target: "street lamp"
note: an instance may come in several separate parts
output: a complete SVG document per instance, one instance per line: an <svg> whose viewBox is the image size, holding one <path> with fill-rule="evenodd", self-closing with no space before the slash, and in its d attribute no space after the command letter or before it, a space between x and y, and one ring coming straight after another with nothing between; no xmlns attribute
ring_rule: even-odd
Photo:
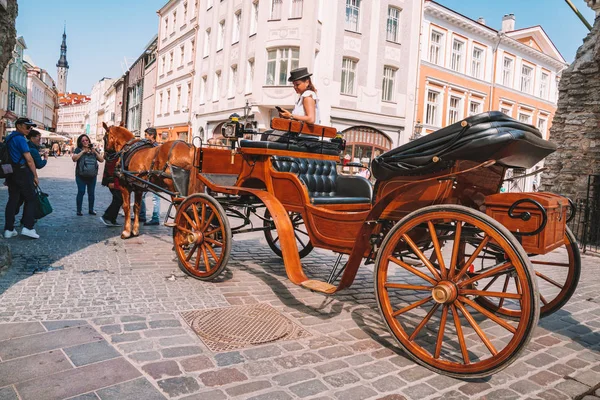
<svg viewBox="0 0 600 400"><path fill-rule="evenodd" d="M413 134L410 140L415 140L421 137L421 134L423 129L423 125L419 120L415 125Z"/></svg>

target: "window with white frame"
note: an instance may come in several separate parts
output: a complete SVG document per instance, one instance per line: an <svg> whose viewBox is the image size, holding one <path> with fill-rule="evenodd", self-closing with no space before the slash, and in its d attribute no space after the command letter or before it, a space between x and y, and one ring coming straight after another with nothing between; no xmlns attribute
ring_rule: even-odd
<svg viewBox="0 0 600 400"><path fill-rule="evenodd" d="M166 71L166 57L167 56L163 55L161 61L161 75L165 73Z"/></svg>
<svg viewBox="0 0 600 400"><path fill-rule="evenodd" d="M193 57L195 53L195 38L192 38L190 42L190 47L189 58L188 62L192 62L193 61Z"/></svg>
<svg viewBox="0 0 600 400"><path fill-rule="evenodd" d="M484 50L478 47L474 47L472 55L472 66L471 75L478 79L482 79L483 66Z"/></svg>
<svg viewBox="0 0 600 400"><path fill-rule="evenodd" d="M345 29L351 31L355 32L359 32L360 20L360 14L361 0L346 0L346 8L345 25Z"/></svg>
<svg viewBox="0 0 600 400"><path fill-rule="evenodd" d="M500 111L506 115L511 116L512 116L512 109L510 108L502 107L501 106Z"/></svg>
<svg viewBox="0 0 600 400"><path fill-rule="evenodd" d="M387 30L386 39L392 42L399 43L400 35L399 36L400 24L400 11L398 8L389 6L388 9Z"/></svg>
<svg viewBox="0 0 600 400"><path fill-rule="evenodd" d="M302 18L303 12L303 0L292 0L290 16L290 18Z"/></svg>
<svg viewBox="0 0 600 400"><path fill-rule="evenodd" d="M341 81L341 93L344 94L354 95L356 92L356 73L357 61L353 59L347 58L343 58L342 66Z"/></svg>
<svg viewBox="0 0 600 400"><path fill-rule="evenodd" d="M225 20L219 21L219 25L217 35L217 51L222 50L223 48L225 32Z"/></svg>
<svg viewBox="0 0 600 400"><path fill-rule="evenodd" d="M457 122L462 119L462 98L455 96L450 96L448 112L448 124L453 124Z"/></svg>
<svg viewBox="0 0 600 400"><path fill-rule="evenodd" d="M382 95L382 100L392 102L395 100L395 80L396 68L391 67L385 65L383 74Z"/></svg>
<svg viewBox="0 0 600 400"><path fill-rule="evenodd" d="M273 20L280 20L282 15L283 1L284 0L271 0L271 8L270 19Z"/></svg>
<svg viewBox="0 0 600 400"><path fill-rule="evenodd" d="M181 97L182 93L181 86L177 86L176 102L176 106L175 111L180 111L181 107Z"/></svg>
<svg viewBox="0 0 600 400"><path fill-rule="evenodd" d="M185 2L183 4L183 23L185 24L187 20L188 8L188 4L189 3Z"/></svg>
<svg viewBox="0 0 600 400"><path fill-rule="evenodd" d="M237 83L237 65L233 65L230 69L229 79L228 84L228 90L227 97L232 99L235 95L235 91Z"/></svg>
<svg viewBox="0 0 600 400"><path fill-rule="evenodd" d="M241 21L241 10L238 10L234 15L232 33L232 44L239 42L240 33Z"/></svg>
<svg viewBox="0 0 600 400"><path fill-rule="evenodd" d="M545 138L547 138L547 120L546 118L538 117L538 122L537 126L538 130L542 133L542 137Z"/></svg>
<svg viewBox="0 0 600 400"><path fill-rule="evenodd" d="M166 39L168 35L169 23L169 18L167 15L164 20L164 26L163 39Z"/></svg>
<svg viewBox="0 0 600 400"><path fill-rule="evenodd" d="M542 71L541 75L539 93L539 97L543 99L548 99L549 87L549 74Z"/></svg>
<svg viewBox="0 0 600 400"><path fill-rule="evenodd" d="M259 2L260 1L256 0L252 3L252 14L250 22L250 27L249 34L252 35L257 33L258 19L259 13L258 15L259 7Z"/></svg>
<svg viewBox="0 0 600 400"><path fill-rule="evenodd" d="M199 98L199 104L205 104L206 100L206 90L207 80L207 76L202 76L201 81L200 79Z"/></svg>
<svg viewBox="0 0 600 400"><path fill-rule="evenodd" d="M177 24L177 11L174 11L173 14L172 32L173 33L175 33Z"/></svg>
<svg viewBox="0 0 600 400"><path fill-rule="evenodd" d="M171 92L169 88L167 91L166 104L166 113L169 113L170 111L171 96Z"/></svg>
<svg viewBox="0 0 600 400"><path fill-rule="evenodd" d="M458 72L463 72L464 60L464 52L465 42L457 39L453 39L453 44L451 60L451 69Z"/></svg>
<svg viewBox="0 0 600 400"><path fill-rule="evenodd" d="M433 30L431 33L430 39L429 58L429 62L440 65L441 61L441 53L443 34L437 31Z"/></svg>
<svg viewBox="0 0 600 400"><path fill-rule="evenodd" d="M267 64L266 85L285 86L290 84L287 80L290 70L298 68L299 63L299 49L295 47L293 48L283 48L273 49L268 51Z"/></svg>
<svg viewBox="0 0 600 400"><path fill-rule="evenodd" d="M187 85L187 92L183 99L183 111L185 112L189 111L189 105L188 103L190 95L192 90L192 86L191 82L188 82Z"/></svg>
<svg viewBox="0 0 600 400"><path fill-rule="evenodd" d="M254 65L255 67L254 59L250 59L247 63L246 76L246 82L245 93L248 94L252 93L254 77Z"/></svg>
<svg viewBox="0 0 600 400"><path fill-rule="evenodd" d="M476 115L482 112L482 103L478 101L471 100L469 104L469 116Z"/></svg>
<svg viewBox="0 0 600 400"><path fill-rule="evenodd" d="M518 120L521 122L528 123L526 124L531 124L532 115L520 112L519 112L518 116Z"/></svg>
<svg viewBox="0 0 600 400"><path fill-rule="evenodd" d="M209 54L210 48L211 30L212 29L208 28L205 33L204 40L203 53L203 57L207 57Z"/></svg>
<svg viewBox="0 0 600 400"><path fill-rule="evenodd" d="M168 70L171 71L174 67L174 53L172 50L169 54L169 61Z"/></svg>
<svg viewBox="0 0 600 400"><path fill-rule="evenodd" d="M531 93L532 86L532 82L533 68L527 65L523 65L522 67L521 76L521 81L520 90L523 92L527 93Z"/></svg>
<svg viewBox="0 0 600 400"><path fill-rule="evenodd" d="M163 109L163 93L162 90L159 94L159 98L158 109L159 113L161 113L162 115Z"/></svg>
<svg viewBox="0 0 600 400"><path fill-rule="evenodd" d="M425 124L433 126L440 126L440 121L439 114L440 108L439 104L441 96L439 92L428 90L427 95L427 99L425 120Z"/></svg>
<svg viewBox="0 0 600 400"><path fill-rule="evenodd" d="M183 66L185 61L185 44L182 44L180 47L180 66Z"/></svg>
<svg viewBox="0 0 600 400"><path fill-rule="evenodd" d="M513 59L508 57L504 57L503 62L503 72L502 83L503 85L508 87L512 87L512 81L513 81L512 77L514 61Z"/></svg>
<svg viewBox="0 0 600 400"><path fill-rule="evenodd" d="M213 0L207 0L207 10L211 8L212 6L213 8Z"/></svg>
<svg viewBox="0 0 600 400"><path fill-rule="evenodd" d="M214 75L213 84L213 88L212 101L214 102L219 100L219 93L221 82L221 71L217 71Z"/></svg>

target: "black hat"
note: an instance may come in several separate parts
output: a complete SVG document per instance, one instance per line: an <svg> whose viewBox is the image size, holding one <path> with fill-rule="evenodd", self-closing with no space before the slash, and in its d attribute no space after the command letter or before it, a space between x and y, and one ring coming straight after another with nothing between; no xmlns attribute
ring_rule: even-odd
<svg viewBox="0 0 600 400"><path fill-rule="evenodd" d="M37 127L37 126L31 119L22 117L20 118L18 118L15 123L15 126L21 124L25 124L26 126Z"/></svg>
<svg viewBox="0 0 600 400"><path fill-rule="evenodd" d="M290 82L291 82L312 76L313 75L309 73L307 68L306 67L302 67L293 70L290 72L290 76L288 80Z"/></svg>
<svg viewBox="0 0 600 400"><path fill-rule="evenodd" d="M157 130L155 128L151 127L150 127L148 128L144 131L144 132L153 136L156 137L157 133Z"/></svg>

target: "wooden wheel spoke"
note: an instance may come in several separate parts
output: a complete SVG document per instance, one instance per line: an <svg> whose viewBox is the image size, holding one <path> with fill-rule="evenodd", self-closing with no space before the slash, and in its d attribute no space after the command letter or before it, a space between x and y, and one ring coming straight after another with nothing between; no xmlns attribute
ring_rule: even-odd
<svg viewBox="0 0 600 400"><path fill-rule="evenodd" d="M437 285L437 281L413 267L396 258L392 256L389 256L389 260L393 262L401 267L425 280L433 285Z"/></svg>
<svg viewBox="0 0 600 400"><path fill-rule="evenodd" d="M533 259L531 259L531 263L537 265L554 266L565 267L570 268L571 264L569 263L550 262L542 261L537 261Z"/></svg>
<svg viewBox="0 0 600 400"><path fill-rule="evenodd" d="M510 279L510 275L507 274L505 280L503 287L502 292L506 292L508 287L508 284ZM502 308L505 299L503 298L502 297L499 301L499 308Z"/></svg>
<svg viewBox="0 0 600 400"><path fill-rule="evenodd" d="M273 240L273 244L277 243L279 240L279 236L275 237Z"/></svg>
<svg viewBox="0 0 600 400"><path fill-rule="evenodd" d="M211 246L206 245L206 249L210 252L212 256L216 263L217 261L218 263L219 258L214 250Z"/></svg>
<svg viewBox="0 0 600 400"><path fill-rule="evenodd" d="M206 250L206 246L204 244L202 247L201 245L203 259L206 267L206 272L209 272L211 268L210 263L208 258L208 254Z"/></svg>
<svg viewBox="0 0 600 400"><path fill-rule="evenodd" d="M444 333L446 324L449 307L447 304L445 304L442 311L442 314L440 322L440 327L439 327L434 356L435 359L438 359L440 355L443 342Z"/></svg>
<svg viewBox="0 0 600 400"><path fill-rule="evenodd" d="M194 252L197 248L198 244L196 243L195 243L192 248L187 255L185 260L188 261L190 260Z"/></svg>
<svg viewBox="0 0 600 400"><path fill-rule="evenodd" d="M177 229L180 231L190 234L194 234L194 232L186 228L179 226L177 226Z"/></svg>
<svg viewBox="0 0 600 400"><path fill-rule="evenodd" d="M516 328L511 325L507 322L496 315L487 310L483 307L467 298L459 295L459 300L466 304L467 304L501 326L510 332L514 334L516 333Z"/></svg>
<svg viewBox="0 0 600 400"><path fill-rule="evenodd" d="M198 212L197 206L194 205L192 208L193 210L194 219L196 223L197 229L200 229L202 225L201 222ZM204 208L205 208L203 204L200 204L200 207L202 207L202 214L204 217ZM202 222L204 219L203 217Z"/></svg>
<svg viewBox="0 0 600 400"><path fill-rule="evenodd" d="M490 237L486 235L476 249L471 255L465 264L459 272L454 279L454 281L458 281L467 271L468 269L473 263L483 249L488 243L490 239Z"/></svg>
<svg viewBox="0 0 600 400"><path fill-rule="evenodd" d="M548 302L540 292L540 299L545 306L546 304L547 306Z"/></svg>
<svg viewBox="0 0 600 400"><path fill-rule="evenodd" d="M201 250L200 247L197 247L197 251L195 263L195 267L196 271L199 271L200 259L200 254Z"/></svg>
<svg viewBox="0 0 600 400"><path fill-rule="evenodd" d="M306 245L300 238L296 233L296 231L294 231L294 235L297 240L302 246L303 249L304 247L305 249Z"/></svg>
<svg viewBox="0 0 600 400"><path fill-rule="evenodd" d="M559 288L560 289L562 289L564 286L555 281L549 277L537 271L535 271L536 276L537 276L546 281Z"/></svg>
<svg viewBox="0 0 600 400"><path fill-rule="evenodd" d="M434 249L434 253L436 256L440 266L440 271L442 280L447 278L447 273L441 249L437 235L435 231L435 227L431 221L427 222L430 235Z"/></svg>
<svg viewBox="0 0 600 400"><path fill-rule="evenodd" d="M424 304L425 304L433 299L432 296L428 296L428 297L414 303L408 306L398 310L392 313L392 316L395 317L411 310Z"/></svg>
<svg viewBox="0 0 600 400"><path fill-rule="evenodd" d="M436 312L440 305L439 303L435 303L427 314L421 322L415 329L409 338L409 341L414 341L416 337L422 329L427 323L431 318L434 313Z"/></svg>
<svg viewBox="0 0 600 400"><path fill-rule="evenodd" d="M432 274L437 281L441 280L441 277L428 259L407 234L402 235L402 237L405 242L410 246L413 251L426 267Z"/></svg>
<svg viewBox="0 0 600 400"><path fill-rule="evenodd" d="M400 289L407 290L426 291L430 291L434 288L431 286L413 285L407 284L391 283L387 282L386 284L385 282L385 287L389 289Z"/></svg>
<svg viewBox="0 0 600 400"><path fill-rule="evenodd" d="M462 227L462 222L456 220L456 228L450 265L450 268L448 276L451 280L454 275L455 269L459 261L458 256L461 243Z"/></svg>
<svg viewBox="0 0 600 400"><path fill-rule="evenodd" d="M223 243L207 237L205 237L204 240L209 243L219 247L223 247Z"/></svg>
<svg viewBox="0 0 600 400"><path fill-rule="evenodd" d="M513 293L499 292L485 291L481 290L467 289L463 289L459 291L461 295L473 295L485 297L494 297L503 298L516 299L520 299L523 297L519 294Z"/></svg>
<svg viewBox="0 0 600 400"><path fill-rule="evenodd" d="M498 353L496 349L472 316L460 302L455 303L477 334L493 356L496 356Z"/></svg>
<svg viewBox="0 0 600 400"><path fill-rule="evenodd" d="M206 212L207 206L204 206L203 204L202 209L201 216L201 220L204 221L206 220Z"/></svg>
<svg viewBox="0 0 600 400"><path fill-rule="evenodd" d="M203 226L201 231L204 232L206 231L215 217L215 213L213 212L208 218L208 219L205 225Z"/></svg>
<svg viewBox="0 0 600 400"><path fill-rule="evenodd" d="M496 275L482 290L485 291L490 287L491 287L494 282L500 277L500 275Z"/></svg>
<svg viewBox="0 0 600 400"><path fill-rule="evenodd" d="M513 267L512 262L506 262L498 266L490 269L475 276L463 281L456 283L461 287L471 284L477 281L497 274L503 271Z"/></svg>
<svg viewBox="0 0 600 400"><path fill-rule="evenodd" d="M452 314L453 314L454 323L458 340L461 350L462 357L465 364L470 364L470 361L463 332L459 317L458 312L455 306L451 305Z"/></svg>
<svg viewBox="0 0 600 400"><path fill-rule="evenodd" d="M190 217L185 210L182 214L184 217L188 222L193 229L198 229L197 225L195 223ZM180 227L179 229L181 229Z"/></svg>

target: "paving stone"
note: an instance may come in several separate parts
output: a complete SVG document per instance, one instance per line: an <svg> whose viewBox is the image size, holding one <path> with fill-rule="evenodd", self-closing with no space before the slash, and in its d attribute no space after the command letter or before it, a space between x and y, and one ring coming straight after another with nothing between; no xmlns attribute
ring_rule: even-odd
<svg viewBox="0 0 600 400"><path fill-rule="evenodd" d="M128 332L144 330L148 328L147 324L144 322L136 322L134 323L128 323L123 325L124 331Z"/></svg>
<svg viewBox="0 0 600 400"><path fill-rule="evenodd" d="M316 394L321 393L328 390L327 386L324 385L321 381L317 379L313 379L305 382L298 383L289 387L289 390L294 393L297 397L303 398L316 395Z"/></svg>
<svg viewBox="0 0 600 400"><path fill-rule="evenodd" d="M18 396L14 390L11 386L8 387L0 388L0 399L3 400L19 400Z"/></svg>
<svg viewBox="0 0 600 400"><path fill-rule="evenodd" d="M442 396L434 398L433 400L470 400L471 398L457 391L454 390L443 394Z"/></svg>
<svg viewBox="0 0 600 400"><path fill-rule="evenodd" d="M218 366L227 366L242 363L245 361L244 357L237 351L232 352L216 354L214 358Z"/></svg>
<svg viewBox="0 0 600 400"><path fill-rule="evenodd" d="M144 378L140 378L133 380L96 391L101 400L141 399L148 400L155 400L166 399L166 397L161 393L149 382Z"/></svg>
<svg viewBox="0 0 600 400"><path fill-rule="evenodd" d="M101 327L100 330L104 333L108 335L112 335L116 334L121 333L123 332L123 328L121 324L118 324L114 325L106 325Z"/></svg>
<svg viewBox="0 0 600 400"><path fill-rule="evenodd" d="M574 371L574 369L566 365L562 364L555 364L549 368L549 371L554 373L560 376L566 376L570 374Z"/></svg>
<svg viewBox="0 0 600 400"><path fill-rule="evenodd" d="M211 390L207 391L203 391L182 398L179 400L224 400L230 398L223 391L219 390Z"/></svg>
<svg viewBox="0 0 600 400"><path fill-rule="evenodd" d="M275 391L277 392L272 392L259 395L250 398L247 400L287 400L292 399L292 396L291 396L285 392L281 391Z"/></svg>
<svg viewBox="0 0 600 400"><path fill-rule="evenodd" d="M163 349L161 350L161 354L166 358L170 358L183 357L190 356L202 353L202 348L195 346L183 346L179 347L175 347Z"/></svg>
<svg viewBox="0 0 600 400"><path fill-rule="evenodd" d="M199 371L209 369L214 367L214 364L211 359L204 355L200 355L180 360L179 362L186 372Z"/></svg>
<svg viewBox="0 0 600 400"><path fill-rule="evenodd" d="M120 353L115 350L112 346L105 341L88 343L63 349L73 364L77 367L106 360L113 358L119 357Z"/></svg>
<svg viewBox="0 0 600 400"><path fill-rule="evenodd" d="M403 395L404 395L411 399L419 400L432 395L436 393L435 389L425 383L421 383L413 386L405 387L402 390Z"/></svg>
<svg viewBox="0 0 600 400"><path fill-rule="evenodd" d="M336 398L342 400L358 400L367 399L377 395L377 393L372 389L365 386L357 386L355 387L336 392L335 395Z"/></svg>
<svg viewBox="0 0 600 400"><path fill-rule="evenodd" d="M269 358L279 356L282 352L280 347L273 345L269 346L264 346L257 348L245 350L243 353L245 358L252 360L256 360L265 358Z"/></svg>
<svg viewBox="0 0 600 400"><path fill-rule="evenodd" d="M407 400L407 398L399 394L392 394L381 397L379 397L378 400Z"/></svg>
<svg viewBox="0 0 600 400"><path fill-rule="evenodd" d="M4 362L0 362L0 387L14 384L36 378L42 377L49 374L73 368L61 351L52 351L44 353L33 355Z"/></svg>
<svg viewBox="0 0 600 400"><path fill-rule="evenodd" d="M126 316L121 316L120 319L122 323L133 322L146 321L146 318L142 316L138 315L124 315Z"/></svg>
<svg viewBox="0 0 600 400"><path fill-rule="evenodd" d="M24 322L22 323L0 324L0 342L6 340L19 337L31 335L38 333L46 332L46 330L42 324L38 322Z"/></svg>
<svg viewBox="0 0 600 400"><path fill-rule="evenodd" d="M570 399L570 397L563 393L555 389L549 389L538 393L536 393L536 396L542 399L547 400L565 400Z"/></svg>
<svg viewBox="0 0 600 400"><path fill-rule="evenodd" d="M332 359L339 358L351 355L354 353L349 349L345 347L340 345L341 346L336 346L322 349L318 350L318 354L322 356L326 359Z"/></svg>
<svg viewBox="0 0 600 400"><path fill-rule="evenodd" d="M373 359L370 355L366 354L360 354L345 358L344 357L344 361L350 365L355 366L362 365L373 361Z"/></svg>
<svg viewBox="0 0 600 400"><path fill-rule="evenodd" d="M261 381L257 381L246 383L226 389L227 394L231 396L239 396L267 389L272 387L271 383L265 380Z"/></svg>
<svg viewBox="0 0 600 400"><path fill-rule="evenodd" d="M185 330L181 328L164 328L160 329L153 329L145 331L144 332L145 337L151 338L162 337L167 337L178 336L188 334Z"/></svg>
<svg viewBox="0 0 600 400"><path fill-rule="evenodd" d="M84 320L63 320L59 321L43 321L42 323L47 330L50 331L69 328L74 327L88 325L88 323Z"/></svg>
<svg viewBox="0 0 600 400"><path fill-rule="evenodd" d="M508 389L500 389L487 393L485 396L486 400L518 400L523 399L523 396L515 392Z"/></svg>
<svg viewBox="0 0 600 400"><path fill-rule="evenodd" d="M307 380L315 377L315 374L309 370L305 369L300 369L302 370L297 370L277 375L272 378L279 386L285 386L301 381Z"/></svg>
<svg viewBox="0 0 600 400"><path fill-rule="evenodd" d="M555 388L571 397L574 397L582 395L590 390L589 386L576 381L571 379L568 379L555 385Z"/></svg>
<svg viewBox="0 0 600 400"><path fill-rule="evenodd" d="M276 364L271 361L262 360L260 361L255 361L250 363L244 364L244 368L250 376L255 377L274 374L280 371L277 364Z"/></svg>
<svg viewBox="0 0 600 400"><path fill-rule="evenodd" d="M406 383L399 378L394 375L389 375L372 382L373 387L380 392L400 391L400 389L406 386Z"/></svg>
<svg viewBox="0 0 600 400"><path fill-rule="evenodd" d="M199 378L204 385L210 387L226 385L230 383L236 382L240 382L248 380L247 376L245 375L237 369L233 368L224 368L219 370L206 372L200 374Z"/></svg>
<svg viewBox="0 0 600 400"><path fill-rule="evenodd" d="M157 382L159 387L166 393L171 397L175 397L196 392L200 389L200 386L196 380L190 376L180 376L180 377L164 379Z"/></svg>
<svg viewBox="0 0 600 400"><path fill-rule="evenodd" d="M97 325L101 326L106 325L110 325L115 324L116 319L114 318L116 317L98 317L100 318L96 318L92 319L92 322Z"/></svg>
<svg viewBox="0 0 600 400"><path fill-rule="evenodd" d="M188 336L175 336L177 337L172 337L160 338L158 342L159 342L159 345L164 347L177 346L196 344L198 343L198 341Z"/></svg>
<svg viewBox="0 0 600 400"><path fill-rule="evenodd" d="M364 379L371 379L378 378L382 376L387 374L394 369L393 365L389 362L385 360L377 362L373 364L364 365L358 368L356 368L356 372Z"/></svg>
<svg viewBox="0 0 600 400"><path fill-rule="evenodd" d="M489 383L480 381L475 381L473 382L469 382L459 387L458 390L470 396L473 396L483 392L491 388L491 386Z"/></svg>
<svg viewBox="0 0 600 400"><path fill-rule="evenodd" d="M276 363L287 369L292 369L300 367L309 364L314 364L319 362L323 359L321 357L313 353L305 353L298 355L289 355L277 358L275 360Z"/></svg>
<svg viewBox="0 0 600 400"><path fill-rule="evenodd" d="M415 382L424 378L430 376L430 371L425 368L418 365L413 367L399 372L399 376L406 382Z"/></svg>
<svg viewBox="0 0 600 400"><path fill-rule="evenodd" d="M547 366L557 361L555 357L542 353L541 354L537 354L533 357L529 359L525 360L525 363L532 365L536 367L542 367Z"/></svg>
<svg viewBox="0 0 600 400"><path fill-rule="evenodd" d="M94 392L90 393L88 393L73 397L69 398L69 400L98 400L100 399L96 393Z"/></svg>
<svg viewBox="0 0 600 400"><path fill-rule="evenodd" d="M593 387L600 383L600 372L589 370L584 372L574 373L571 377L575 380L588 386Z"/></svg>
<svg viewBox="0 0 600 400"><path fill-rule="evenodd" d="M147 364L142 367L142 370L147 373L156 380L166 377L173 376L177 376L181 374L178 364L174 361L162 361L158 362Z"/></svg>
<svg viewBox="0 0 600 400"><path fill-rule="evenodd" d="M561 377L553 373L546 371L542 371L529 377L529 380L533 381L541 386L546 387L553 383L557 382L562 379L561 378Z"/></svg>
<svg viewBox="0 0 600 400"><path fill-rule="evenodd" d="M120 343L116 346L122 351L126 353L155 350L155 343L151 340L139 340L134 342Z"/></svg>
<svg viewBox="0 0 600 400"><path fill-rule="evenodd" d="M119 334L111 336L111 342L114 343L119 343L130 342L138 340L141 338L140 333L136 332L130 332L132 333L127 333Z"/></svg>
<svg viewBox="0 0 600 400"><path fill-rule="evenodd" d="M140 352L127 355L129 356L127 357L139 363L143 363L153 361L159 360L161 357L160 353L156 351L149 351L145 352Z"/></svg>
<svg viewBox="0 0 600 400"><path fill-rule="evenodd" d="M167 328L180 327L181 323L177 320L169 319L171 320L162 320L150 321L149 324L150 328L154 329L159 328Z"/></svg>
<svg viewBox="0 0 600 400"><path fill-rule="evenodd" d="M426 381L426 383L438 390L444 390L460 384L464 383L464 381L458 379L443 375L437 375Z"/></svg>
<svg viewBox="0 0 600 400"><path fill-rule="evenodd" d="M567 366L568 365L576 369L582 369L588 366L590 364L589 363L579 358L577 359L572 359L567 362Z"/></svg>
<svg viewBox="0 0 600 400"><path fill-rule="evenodd" d="M339 388L344 386L358 382L360 378L350 371L342 372L326 376L322 379L335 388Z"/></svg>

